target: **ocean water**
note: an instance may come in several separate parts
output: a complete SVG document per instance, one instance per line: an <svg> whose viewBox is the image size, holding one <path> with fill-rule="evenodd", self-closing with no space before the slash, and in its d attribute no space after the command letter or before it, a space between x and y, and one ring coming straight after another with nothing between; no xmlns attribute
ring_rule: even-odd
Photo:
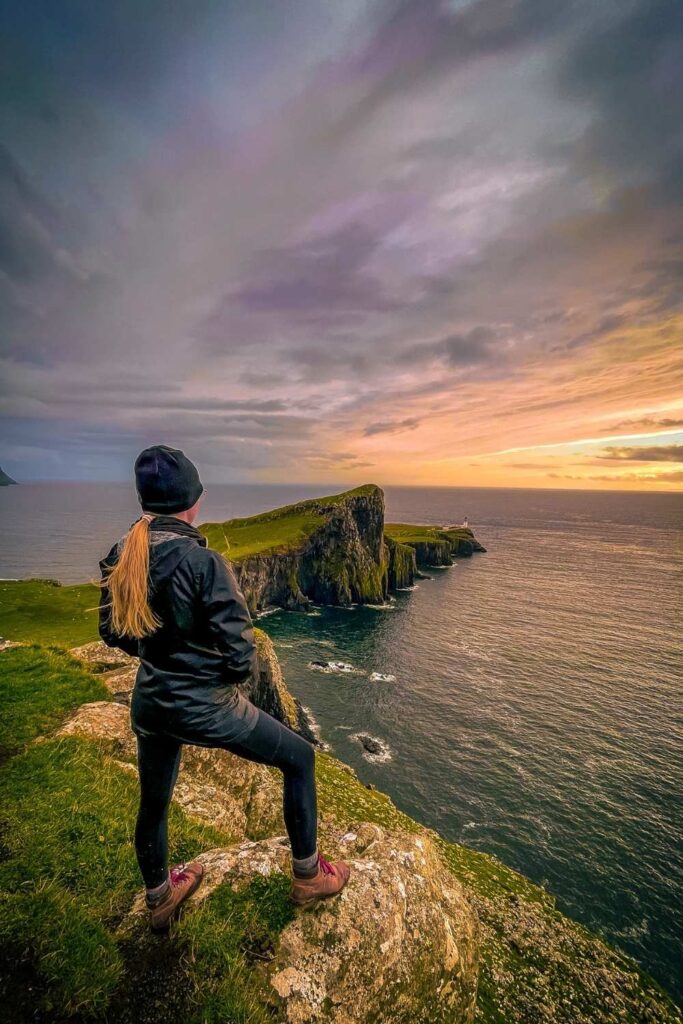
<svg viewBox="0 0 683 1024"><path fill-rule="evenodd" d="M310 614L274 612L257 620L273 639L290 689L311 712L330 751L356 768L361 778L389 793L399 807L451 839L494 855L554 893L559 907L635 957L682 1002L683 924L683 495L597 492L385 487L387 521L442 523L460 521L465 515L489 553L434 570L413 589L396 593L389 608L315 608ZM51 576L66 582L82 581L97 573L97 561L139 513L133 492L126 484L46 484L1 488L0 577ZM324 487L209 486L202 520L252 514L302 498L346 489L344 485ZM316 660L344 662L354 670L325 672L310 665ZM370 755L358 739L365 732L380 742L379 754Z"/></svg>

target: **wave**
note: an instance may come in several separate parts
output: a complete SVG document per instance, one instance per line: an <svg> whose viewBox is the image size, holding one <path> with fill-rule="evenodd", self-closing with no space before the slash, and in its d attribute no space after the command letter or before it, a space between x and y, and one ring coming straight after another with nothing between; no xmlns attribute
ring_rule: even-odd
<svg viewBox="0 0 683 1024"><path fill-rule="evenodd" d="M322 737L320 726L312 711L309 706L301 705L306 717L309 725L322 750L330 751L332 748L331 744L324 740Z"/></svg>
<svg viewBox="0 0 683 1024"><path fill-rule="evenodd" d="M312 660L307 663L307 667L313 670L322 672L327 674L334 673L352 674L362 672L349 663L342 661L330 661Z"/></svg>
<svg viewBox="0 0 683 1024"><path fill-rule="evenodd" d="M363 748L362 756L367 760L376 763L385 762L394 759L389 746L385 741L378 737L373 736L365 732L352 734L349 738L359 743Z"/></svg>

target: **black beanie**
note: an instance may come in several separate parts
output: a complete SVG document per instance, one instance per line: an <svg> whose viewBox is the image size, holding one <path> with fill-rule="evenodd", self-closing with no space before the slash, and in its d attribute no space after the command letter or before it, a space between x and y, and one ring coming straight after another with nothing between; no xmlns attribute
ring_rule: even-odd
<svg viewBox="0 0 683 1024"><path fill-rule="evenodd" d="M192 507L204 490L195 466L181 450L162 445L154 445L142 451L135 460L135 473L138 498L143 510L164 514L168 514L184 511Z"/></svg>

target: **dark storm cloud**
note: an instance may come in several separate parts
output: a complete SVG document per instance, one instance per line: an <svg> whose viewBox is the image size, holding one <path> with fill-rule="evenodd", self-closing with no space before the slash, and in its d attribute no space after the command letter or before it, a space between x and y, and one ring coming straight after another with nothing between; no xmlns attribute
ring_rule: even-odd
<svg viewBox="0 0 683 1024"><path fill-rule="evenodd" d="M419 90L447 71L464 66L478 58L511 52L540 40L570 19L573 5L548 3L544 0L480 0L460 6L432 0L403 0L386 8L391 12L366 48L351 65L351 72L368 84L360 104L349 116L349 120L369 116L391 96Z"/></svg>
<svg viewBox="0 0 683 1024"><path fill-rule="evenodd" d="M624 447L611 446L604 449L604 453L598 455L597 458L608 460L650 462L683 462L683 445L662 445L660 446Z"/></svg>
<svg viewBox="0 0 683 1024"><path fill-rule="evenodd" d="M52 271L65 269L65 260L60 263L58 249L60 245L54 240L60 226L60 220L54 208L33 185L24 171L6 146L0 145L0 269L9 277L21 281L38 279Z"/></svg>

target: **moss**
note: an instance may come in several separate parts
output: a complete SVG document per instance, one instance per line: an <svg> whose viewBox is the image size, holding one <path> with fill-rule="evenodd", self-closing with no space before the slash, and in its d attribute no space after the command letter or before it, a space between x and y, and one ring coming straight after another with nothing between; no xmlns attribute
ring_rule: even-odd
<svg viewBox="0 0 683 1024"><path fill-rule="evenodd" d="M19 750L34 737L57 728L69 712L85 702L112 699L103 682L69 655L56 648L51 650L31 645L11 648L0 653L2 672L0 679L0 703L2 710L0 721L0 758Z"/></svg>

